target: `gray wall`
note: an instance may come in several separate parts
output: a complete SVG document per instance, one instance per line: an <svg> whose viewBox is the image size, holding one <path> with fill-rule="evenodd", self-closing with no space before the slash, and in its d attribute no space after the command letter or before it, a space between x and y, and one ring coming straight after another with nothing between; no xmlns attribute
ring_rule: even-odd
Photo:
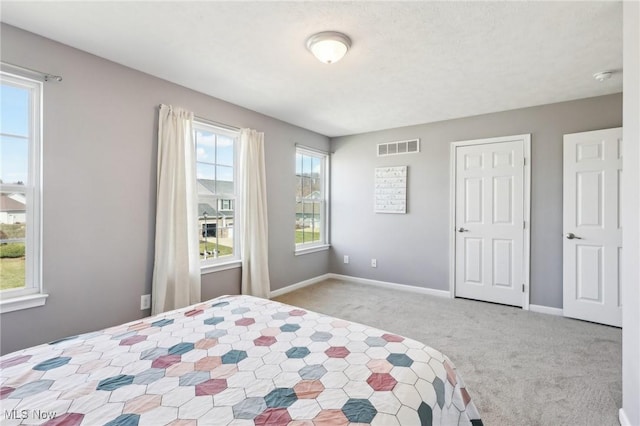
<svg viewBox="0 0 640 426"><path fill-rule="evenodd" d="M562 134L622 126L622 95L616 94L606 96L427 124L332 139L332 219L330 271L335 273L441 290L449 290L449 214L450 142L528 133L532 133L531 292L530 303L558 308L562 308ZM376 166L408 165L408 215L373 214L373 173ZM414 138L421 138L421 153L377 158L375 144ZM377 269L370 266L370 258L377 258ZM350 255L350 264L343 264L343 255Z"/></svg>
<svg viewBox="0 0 640 426"><path fill-rule="evenodd" d="M43 239L43 281L50 296L45 306L1 315L0 352L5 353L35 344L136 319L149 313L139 310L139 295L150 292L153 259L157 106L162 103L185 107L200 116L239 127L251 127L265 132L269 213L271 290L331 272L443 290L448 289L449 145L452 141L532 132L533 180L531 303L561 308L561 212L562 134L622 125L621 94L339 138L332 140L332 251L293 256L294 184L294 143L300 143L327 150L328 138L167 82L15 28L1 24L1 60L65 76L62 83L45 83ZM376 166L409 164L408 215L373 215L373 170ZM203 298L239 292L240 269L203 275ZM418 154L399 157L376 158L374 144L420 136L423 150ZM378 258L378 269L369 267L371 257ZM342 264L343 254L351 255L351 264Z"/></svg>
<svg viewBox="0 0 640 426"><path fill-rule="evenodd" d="M623 48L624 68L624 97L623 138L625 142L623 193L628 195L623 200L623 267L622 271L623 317L622 385L623 401L620 421L623 426L640 425L640 285L640 278L640 174L638 169L640 164L640 9L639 2L624 2L623 7L624 44Z"/></svg>
<svg viewBox="0 0 640 426"><path fill-rule="evenodd" d="M148 315L149 311L139 311L140 295L150 293L153 264L157 127L157 106L162 103L185 107L199 116L238 127L249 127L265 132L270 241L269 246L272 290L326 273L328 268L328 251L294 257L295 184L294 171L295 142L328 150L328 138L139 72L7 25L0 27L2 61L61 75L64 81L45 83L44 99L43 276L45 291L50 295L45 306L1 315L1 354L66 336L102 328ZM203 298L240 292L240 269L203 275Z"/></svg>

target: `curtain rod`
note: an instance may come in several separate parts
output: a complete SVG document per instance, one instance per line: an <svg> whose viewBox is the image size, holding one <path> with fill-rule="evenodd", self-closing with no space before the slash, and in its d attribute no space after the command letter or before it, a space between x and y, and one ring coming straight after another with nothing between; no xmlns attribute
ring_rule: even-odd
<svg viewBox="0 0 640 426"><path fill-rule="evenodd" d="M217 127L221 129L228 130L236 132L238 132L242 129L237 127L221 123L201 117L194 114L193 118L196 120L212 126ZM164 106L171 107L171 105L165 104L159 104L160 107Z"/></svg>
<svg viewBox="0 0 640 426"><path fill-rule="evenodd" d="M238 132L241 130L240 128L233 126L217 122L202 117L196 116L194 114L194 119L201 122L223 129Z"/></svg>
<svg viewBox="0 0 640 426"><path fill-rule="evenodd" d="M298 148L309 151L314 152L325 155L335 153L332 151L328 151L312 147L298 143L295 143L296 148Z"/></svg>
<svg viewBox="0 0 640 426"><path fill-rule="evenodd" d="M59 82L63 80L62 76L55 75L43 72L29 68L20 66L3 61L0 61L1 65L21 71L33 74L38 75L44 78L44 81L54 80Z"/></svg>

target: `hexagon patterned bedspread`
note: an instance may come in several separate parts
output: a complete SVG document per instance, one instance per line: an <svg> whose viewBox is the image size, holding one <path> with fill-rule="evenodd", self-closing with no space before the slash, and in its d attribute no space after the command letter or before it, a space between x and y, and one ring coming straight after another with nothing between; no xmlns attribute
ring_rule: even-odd
<svg viewBox="0 0 640 426"><path fill-rule="evenodd" d="M89 425L275 425L345 425L349 424L396 425L482 425L477 410L450 360L440 352L408 338L268 300L245 296L225 296L213 300L105 330L71 337L6 355L0 358L0 400L2 424Z"/></svg>

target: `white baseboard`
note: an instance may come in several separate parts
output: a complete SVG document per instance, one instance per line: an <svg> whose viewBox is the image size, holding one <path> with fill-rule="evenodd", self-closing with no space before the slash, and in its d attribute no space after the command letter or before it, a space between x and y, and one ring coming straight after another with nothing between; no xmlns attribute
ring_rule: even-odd
<svg viewBox="0 0 640 426"><path fill-rule="evenodd" d="M397 290L402 291L406 291L434 296L450 298L451 296L449 290L439 290L421 287L375 280L356 277L331 273L329 273L290 285L270 292L270 298L274 298L293 291L312 285L316 284L327 279L335 279L349 281L362 284L370 285Z"/></svg>
<svg viewBox="0 0 640 426"><path fill-rule="evenodd" d="M329 273L327 278L349 281L357 283L369 285L391 289L411 292L433 296L451 298L450 290L440 290L395 283L362 278L338 274Z"/></svg>
<svg viewBox="0 0 640 426"><path fill-rule="evenodd" d="M299 289L319 283L327 279L334 279L347 281L401 291L405 291L439 297L451 298L452 296L449 290L441 290L421 287L357 277L332 273L328 273L323 275L293 284L274 291L270 291L270 298L274 298ZM559 308L547 307L548 306L530 304L528 309L533 312L559 316L563 316L563 310Z"/></svg>
<svg viewBox="0 0 640 426"><path fill-rule="evenodd" d="M619 411L619 421L621 425L622 426L632 426L631 423L626 415L623 408L620 408Z"/></svg>
<svg viewBox="0 0 640 426"><path fill-rule="evenodd" d="M543 313L546 314L559 316L563 316L563 309L544 306L542 305L536 305L530 304L529 306L529 310L533 312Z"/></svg>
<svg viewBox="0 0 640 426"><path fill-rule="evenodd" d="M325 274L320 276L316 277L303 281L278 289L270 292L270 298L274 298L293 291L315 284L330 278L330 274Z"/></svg>

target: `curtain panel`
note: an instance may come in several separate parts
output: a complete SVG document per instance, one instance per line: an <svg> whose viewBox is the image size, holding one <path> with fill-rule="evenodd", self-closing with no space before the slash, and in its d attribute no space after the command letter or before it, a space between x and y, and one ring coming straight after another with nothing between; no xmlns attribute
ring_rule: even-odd
<svg viewBox="0 0 640 426"><path fill-rule="evenodd" d="M264 152L264 134L251 129L241 129L240 136L240 196L242 275L241 293L264 298L269 298L270 292L268 257L268 229L266 183Z"/></svg>
<svg viewBox="0 0 640 426"><path fill-rule="evenodd" d="M192 126L194 113L162 104L159 111L156 219L155 250L152 296L152 315L190 305L199 302L201 298L201 283L198 233L196 163L195 145Z"/></svg>

